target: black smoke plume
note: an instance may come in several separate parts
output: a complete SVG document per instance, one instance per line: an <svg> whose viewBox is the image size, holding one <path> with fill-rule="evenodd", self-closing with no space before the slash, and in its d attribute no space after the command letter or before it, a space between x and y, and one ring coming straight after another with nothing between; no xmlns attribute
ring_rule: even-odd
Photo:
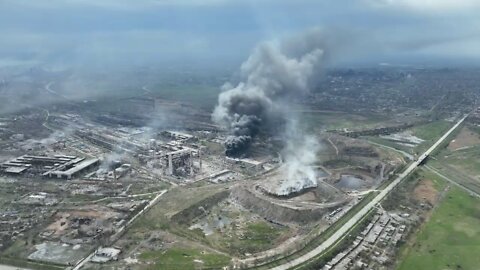
<svg viewBox="0 0 480 270"><path fill-rule="evenodd" d="M287 112L285 108L290 99L298 97L307 92L309 83L324 55L323 44L320 31L311 31L306 34L283 42L267 42L259 45L242 65L240 70L241 82L234 86L230 83L224 84L224 91L219 95L218 104L213 113L213 120L228 130L229 134L225 142L226 154L230 156L238 155L245 152L259 133L273 130L272 126L277 125L287 118Z"/></svg>

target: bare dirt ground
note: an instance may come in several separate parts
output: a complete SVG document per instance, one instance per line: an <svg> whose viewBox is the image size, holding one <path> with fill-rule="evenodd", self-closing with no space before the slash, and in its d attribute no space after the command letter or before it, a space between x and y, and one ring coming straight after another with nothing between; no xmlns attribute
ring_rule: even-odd
<svg viewBox="0 0 480 270"><path fill-rule="evenodd" d="M57 219L47 227L47 230L54 231L56 235L60 235L64 233L69 227L68 218L73 217L85 217L94 218L100 220L108 220L109 218L118 217L120 213L117 213L106 208L105 209L92 206L90 211L86 209L84 210L75 210L57 213L55 217Z"/></svg>
<svg viewBox="0 0 480 270"><path fill-rule="evenodd" d="M476 133L465 127L464 127L454 140L452 140L448 146L448 149L452 151L458 150L464 148L473 146L478 145L480 145L480 137Z"/></svg>
<svg viewBox="0 0 480 270"><path fill-rule="evenodd" d="M290 200L297 201L316 201L317 198L314 192L308 192L306 193L301 195L293 198Z"/></svg>
<svg viewBox="0 0 480 270"><path fill-rule="evenodd" d="M436 190L432 181L428 179L422 179L415 188L414 191L414 198L419 201L426 201L432 205L434 205L437 199L438 191Z"/></svg>
<svg viewBox="0 0 480 270"><path fill-rule="evenodd" d="M59 235L64 233L65 229L67 229L68 225L68 220L67 220L70 215L71 214L65 213L60 213L62 214L57 214L56 217L57 219L51 224L47 227L47 230L50 230L55 232L55 235Z"/></svg>

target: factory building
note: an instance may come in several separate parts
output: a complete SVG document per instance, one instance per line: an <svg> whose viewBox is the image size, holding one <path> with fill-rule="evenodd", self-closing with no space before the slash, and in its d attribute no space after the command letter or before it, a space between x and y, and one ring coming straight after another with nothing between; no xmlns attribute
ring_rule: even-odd
<svg viewBox="0 0 480 270"><path fill-rule="evenodd" d="M69 164L73 166L60 166L59 168L55 168L51 170L44 173L43 176L52 178L53 177L58 178L71 179L75 177L79 176L80 173L85 172L95 166L99 165L99 159L95 158L92 159L84 160L78 163L73 164Z"/></svg>
<svg viewBox="0 0 480 270"><path fill-rule="evenodd" d="M202 167L201 146L191 143L196 140L195 136L186 133L175 131L164 131L159 134L165 139L171 139L167 142L158 142L154 139L151 139L148 144L149 149L148 156L159 161L159 165L163 170L163 175L182 177L193 176L197 172L201 171Z"/></svg>
<svg viewBox="0 0 480 270"><path fill-rule="evenodd" d="M228 157L227 155L226 160L227 162L231 164L238 164L241 166L239 167L245 168L251 170L255 172L261 171L263 167L262 167L265 162L263 161L258 161L253 159L245 158L236 158Z"/></svg>
<svg viewBox="0 0 480 270"><path fill-rule="evenodd" d="M194 136L186 133L175 131L164 131L163 130L162 135L166 137L182 143L193 141L195 138Z"/></svg>
<svg viewBox="0 0 480 270"><path fill-rule="evenodd" d="M4 173L18 175L28 173L35 175L41 175L45 177L70 179L77 176L82 173L99 164L99 160L95 158L86 160L87 159L75 156L60 155L48 156L42 156L24 155L1 164L0 168Z"/></svg>
<svg viewBox="0 0 480 270"><path fill-rule="evenodd" d="M183 149L181 150L169 152L164 155L164 158L166 162L167 174L170 175L184 176L189 175L194 175L193 160L194 153L193 149Z"/></svg>

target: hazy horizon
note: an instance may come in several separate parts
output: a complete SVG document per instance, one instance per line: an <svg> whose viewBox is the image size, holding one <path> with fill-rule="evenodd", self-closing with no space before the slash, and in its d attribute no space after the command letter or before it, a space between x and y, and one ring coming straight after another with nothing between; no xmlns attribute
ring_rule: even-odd
<svg viewBox="0 0 480 270"><path fill-rule="evenodd" d="M373 66L384 62L396 65L427 65L450 66L475 65L480 58L480 19L478 15L480 3L472 0L455 1L451 0L427 1L397 0L344 0L335 2L306 0L296 1L275 1L191 0L171 1L165 0L149 1L94 1L90 0L52 1L1 0L0 5L0 33L3 37L0 46L0 67L20 65L40 65L55 69L78 68L99 69L155 65L212 67L237 65L243 61L257 44L266 40L276 40L314 29L321 29L330 43L336 55L330 59L329 66Z"/></svg>

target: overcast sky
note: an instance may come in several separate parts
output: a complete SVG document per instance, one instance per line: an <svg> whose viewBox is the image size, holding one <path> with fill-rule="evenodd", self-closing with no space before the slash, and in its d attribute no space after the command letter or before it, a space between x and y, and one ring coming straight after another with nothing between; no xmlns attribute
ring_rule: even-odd
<svg viewBox="0 0 480 270"><path fill-rule="evenodd" d="M398 64L439 63L446 65L450 63L475 63L480 61L480 0L265 0L71 0L0 0L0 67L17 63L38 63L61 66L76 65L122 64L145 65L153 63L230 63L246 58L254 46L264 40L276 39L317 28L325 29L326 38L336 37L335 46L343 49L331 62L346 65L356 63L375 64L389 62Z"/></svg>

